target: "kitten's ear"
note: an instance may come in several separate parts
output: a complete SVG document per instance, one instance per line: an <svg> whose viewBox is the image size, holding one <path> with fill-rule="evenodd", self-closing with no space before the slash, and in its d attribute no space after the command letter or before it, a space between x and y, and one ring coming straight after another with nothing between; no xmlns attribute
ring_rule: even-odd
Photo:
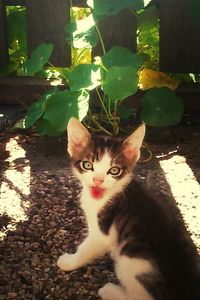
<svg viewBox="0 0 200 300"><path fill-rule="evenodd" d="M143 140L145 135L145 125L144 123L138 127L123 143L123 152L125 156L130 162L137 161L140 157L140 149L142 145Z"/></svg>
<svg viewBox="0 0 200 300"><path fill-rule="evenodd" d="M91 137L90 133L88 131L82 124L82 123L75 118L73 118L75 117L71 118L67 125L68 141L68 153L69 153L71 157L77 158L80 153L86 148L90 141Z"/></svg>

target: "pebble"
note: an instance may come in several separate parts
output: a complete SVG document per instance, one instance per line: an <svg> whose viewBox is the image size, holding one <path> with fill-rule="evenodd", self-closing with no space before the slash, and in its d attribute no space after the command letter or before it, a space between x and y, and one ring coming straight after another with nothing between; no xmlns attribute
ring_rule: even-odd
<svg viewBox="0 0 200 300"><path fill-rule="evenodd" d="M15 300L37 300L41 299L60 300L95 300L99 299L97 292L107 280L115 281L115 277L113 270L113 265L107 257L97 261L93 264L79 270L72 272L64 272L58 269L56 263L58 257L65 251L73 253L82 239L87 233L87 229L85 225L85 219L78 205L78 197L80 189L80 184L71 179L65 169L61 169L56 171L42 171L37 173L32 170L32 182L30 198L30 209L27 210L27 220L17 224L17 228L8 223L10 233L5 236L0 245L1 257L1 261L0 278L3 277L6 283L3 292L6 295L0 295L0 300L14 299ZM161 186L167 186L161 171L151 177L160 193ZM167 195L167 189L162 187L162 193ZM194 234L198 240L200 236Z"/></svg>
<svg viewBox="0 0 200 300"><path fill-rule="evenodd" d="M18 295L16 292L9 292L8 295L8 299L16 299Z"/></svg>

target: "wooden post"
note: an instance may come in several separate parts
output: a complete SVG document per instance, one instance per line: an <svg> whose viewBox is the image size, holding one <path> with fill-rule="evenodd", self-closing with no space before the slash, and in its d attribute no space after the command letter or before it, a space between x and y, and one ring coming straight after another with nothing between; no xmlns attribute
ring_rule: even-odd
<svg viewBox="0 0 200 300"><path fill-rule="evenodd" d="M4 66L8 64L9 60L8 47L8 43L6 27L6 14L5 5L3 0L0 0L0 66Z"/></svg>
<svg viewBox="0 0 200 300"><path fill-rule="evenodd" d="M160 70L165 72L186 73L200 73L200 28L195 22L188 12L187 4L187 0L157 0L159 5L160 23Z"/></svg>
<svg viewBox="0 0 200 300"><path fill-rule="evenodd" d="M36 47L43 43L53 43L54 47L53 53L49 61L54 65L60 67L70 66L71 62L71 51L70 47L67 43L66 38L66 33L64 30L65 25L70 22L70 5L69 1L63 0L33 0L35 1L26 0L25 3L27 10L27 42L29 55Z"/></svg>
<svg viewBox="0 0 200 300"><path fill-rule="evenodd" d="M137 24L135 16L127 9L120 11L117 15L108 17L102 18L98 24L98 27L103 39L106 50L106 51L115 46L119 46L128 48L129 49L134 52L136 52L137 45L136 42L136 36ZM102 48L100 44L98 44L98 45L93 51L93 56L100 55L102 55Z"/></svg>

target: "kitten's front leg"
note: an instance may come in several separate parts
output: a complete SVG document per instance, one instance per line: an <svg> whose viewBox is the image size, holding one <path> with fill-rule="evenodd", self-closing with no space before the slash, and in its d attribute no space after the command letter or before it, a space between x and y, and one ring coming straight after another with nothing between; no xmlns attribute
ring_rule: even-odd
<svg viewBox="0 0 200 300"><path fill-rule="evenodd" d="M77 252L74 254L70 254L66 253L60 256L57 262L57 266L61 269L65 271L69 271L74 270L81 267L90 262L94 259L108 252L108 246L99 239L91 235L89 235L80 245L78 248Z"/></svg>

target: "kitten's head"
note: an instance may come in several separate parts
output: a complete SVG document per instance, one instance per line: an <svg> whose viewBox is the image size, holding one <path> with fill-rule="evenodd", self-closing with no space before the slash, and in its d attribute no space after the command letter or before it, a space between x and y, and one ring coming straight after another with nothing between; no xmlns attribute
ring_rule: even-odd
<svg viewBox="0 0 200 300"><path fill-rule="evenodd" d="M140 150L145 133L145 125L143 124L131 135L125 140L116 137L102 136L98 136L92 137L86 128L76 119L72 118L69 122L67 127L68 135L68 151L72 159L73 167L75 175L78 177L84 187L89 190L91 197L95 199L101 199L108 195L112 195L123 190L123 187L127 185L131 179L133 168L140 156Z"/></svg>

